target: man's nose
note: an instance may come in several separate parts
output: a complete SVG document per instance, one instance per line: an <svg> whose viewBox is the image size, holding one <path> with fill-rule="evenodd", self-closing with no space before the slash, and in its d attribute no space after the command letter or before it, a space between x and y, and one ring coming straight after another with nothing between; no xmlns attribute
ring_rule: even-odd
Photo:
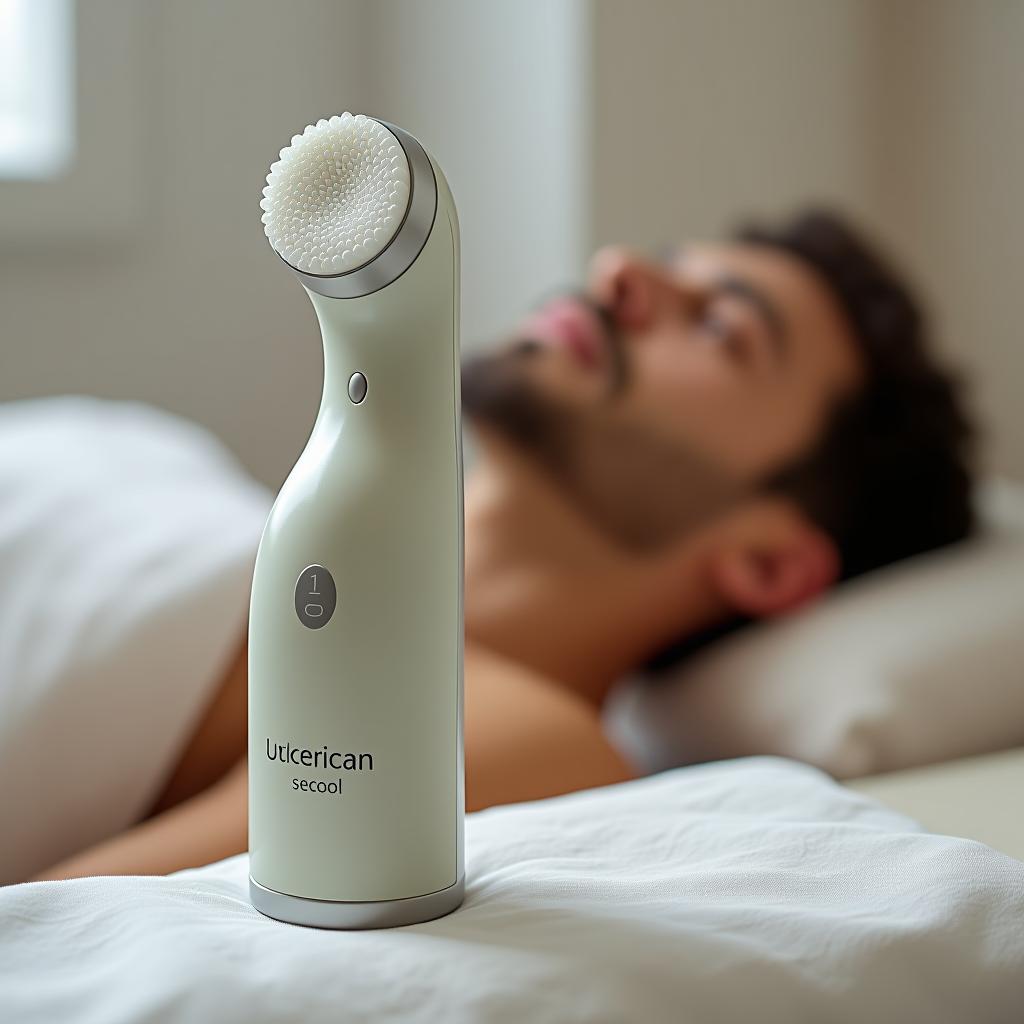
<svg viewBox="0 0 1024 1024"><path fill-rule="evenodd" d="M588 274L591 297L609 312L619 328L633 332L645 330L661 315L669 309L672 300L669 286L660 270L639 254L625 247L607 246L598 250L592 258Z"/></svg>

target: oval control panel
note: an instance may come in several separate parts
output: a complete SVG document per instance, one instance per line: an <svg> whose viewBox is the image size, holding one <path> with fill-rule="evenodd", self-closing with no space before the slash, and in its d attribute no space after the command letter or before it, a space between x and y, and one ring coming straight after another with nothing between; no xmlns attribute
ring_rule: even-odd
<svg viewBox="0 0 1024 1024"><path fill-rule="evenodd" d="M336 605L336 587L331 573L322 565L314 564L305 568L299 576L295 586L294 601L296 614L303 625L311 629L319 629L326 625L333 615Z"/></svg>

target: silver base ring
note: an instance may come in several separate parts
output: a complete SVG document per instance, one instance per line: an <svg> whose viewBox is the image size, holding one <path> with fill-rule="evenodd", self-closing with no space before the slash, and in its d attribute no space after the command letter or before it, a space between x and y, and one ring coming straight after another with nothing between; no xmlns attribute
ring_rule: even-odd
<svg viewBox="0 0 1024 1024"><path fill-rule="evenodd" d="M289 895L265 887L249 877L250 900L254 908L264 915L280 921L303 926L330 929L370 929L396 927L428 921L448 914L460 906L465 896L465 879L463 875L452 886L424 895L393 900L348 902L314 899Z"/></svg>

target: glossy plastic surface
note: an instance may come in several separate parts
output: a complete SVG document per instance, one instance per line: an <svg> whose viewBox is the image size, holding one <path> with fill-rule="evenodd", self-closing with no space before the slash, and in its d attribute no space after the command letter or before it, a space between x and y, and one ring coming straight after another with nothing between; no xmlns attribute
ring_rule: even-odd
<svg viewBox="0 0 1024 1024"><path fill-rule="evenodd" d="M459 253L457 216L444 177L434 164L439 194L436 218L423 252L403 275L381 290L356 299L334 299L309 292L325 342L325 379L321 408L307 445L281 490L265 529L255 568L249 632L250 718L250 848L252 877L258 885L279 894L324 901L395 901L454 887L462 878L462 497L458 361ZM318 563L330 570L336 587L336 609L323 629L305 627L295 611L295 584L305 568ZM363 754L362 770L303 764L326 746L328 754ZM349 380L356 371L366 376L366 396L358 405L349 396ZM268 753L288 744L295 760L271 759ZM326 793L300 788L303 780L341 790Z"/></svg>

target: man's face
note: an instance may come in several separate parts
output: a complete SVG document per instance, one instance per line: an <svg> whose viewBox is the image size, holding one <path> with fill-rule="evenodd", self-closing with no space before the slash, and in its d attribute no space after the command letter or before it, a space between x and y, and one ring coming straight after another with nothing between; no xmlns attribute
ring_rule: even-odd
<svg viewBox="0 0 1024 1024"><path fill-rule="evenodd" d="M741 243L690 245L662 264L620 249L603 249L593 258L586 293L555 298L530 315L507 345L466 362L463 389L467 416L505 432L548 465L597 519L637 545L664 539L670 522L684 527L688 502L693 520L709 513L813 449L836 402L859 387L862 371L854 340L826 286L800 261L778 250Z"/></svg>

